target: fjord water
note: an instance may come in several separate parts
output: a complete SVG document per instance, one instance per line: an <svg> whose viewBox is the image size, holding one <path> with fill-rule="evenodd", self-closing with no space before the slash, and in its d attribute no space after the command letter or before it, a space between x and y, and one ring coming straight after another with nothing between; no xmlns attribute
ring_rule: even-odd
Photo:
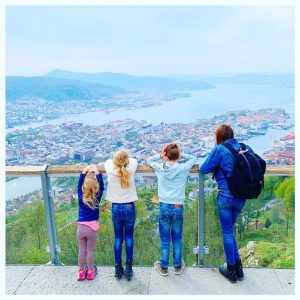
<svg viewBox="0 0 300 300"><path fill-rule="evenodd" d="M161 105L141 108L133 110L119 109L109 114L106 114L100 111L80 114L48 121L18 127L25 129L29 127L36 127L47 124L59 124L63 122L83 122L84 124L97 126L107 122L119 119L129 118L137 120L145 120L155 125L162 122L171 123L187 123L198 119L210 117L224 113L231 110L248 109L256 109L272 107L285 109L291 115L291 122L294 122L294 88L282 87L278 87L263 85L219 84L215 87L217 88L191 92L191 97L185 98L180 98L173 101L166 102ZM40 188L40 178L36 177L31 177L28 185L28 178L20 177L6 183L6 199L10 199L30 192ZM272 142L288 133L294 129L281 130L269 128L264 136L255 136L246 141L261 156L264 152L272 149ZM17 128L12 128L7 131L12 131Z"/></svg>
<svg viewBox="0 0 300 300"><path fill-rule="evenodd" d="M216 88L190 92L190 97L179 98L175 100L166 102L161 105L140 108L136 109L126 108L118 109L108 114L101 111L90 112L73 115L47 121L11 128L6 131L9 132L17 128L22 129L41 126L47 124L59 124L63 122L83 122L84 124L97 126L107 122L128 118L139 120L145 120L154 125L156 125L162 122L169 123L187 123L199 119L211 117L224 113L231 110L247 109L274 108L284 108L291 116L294 120L294 87L282 87L267 85L231 84L218 84L214 87Z"/></svg>

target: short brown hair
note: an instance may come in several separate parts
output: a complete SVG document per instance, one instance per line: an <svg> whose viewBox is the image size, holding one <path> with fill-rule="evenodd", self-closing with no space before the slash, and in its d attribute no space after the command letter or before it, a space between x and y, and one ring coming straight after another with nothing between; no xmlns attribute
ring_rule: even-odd
<svg viewBox="0 0 300 300"><path fill-rule="evenodd" d="M223 124L223 125L218 126L215 131L216 139L216 143L217 145L222 144L226 141L225 140L232 138L234 138L234 134L232 129L231 126Z"/></svg>
<svg viewBox="0 0 300 300"><path fill-rule="evenodd" d="M174 161L178 159L180 155L180 150L178 145L173 143L171 144L167 144L169 145L165 146L164 150L165 154L168 158L169 160Z"/></svg>

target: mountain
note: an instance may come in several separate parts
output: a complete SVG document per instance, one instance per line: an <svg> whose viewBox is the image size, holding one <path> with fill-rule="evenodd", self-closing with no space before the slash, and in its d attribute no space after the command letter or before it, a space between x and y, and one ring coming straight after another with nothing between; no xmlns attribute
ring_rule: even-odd
<svg viewBox="0 0 300 300"><path fill-rule="evenodd" d="M173 77L177 78L181 78L183 80L195 81L199 81L203 80L212 84L217 84L221 83L230 84L242 84L265 85L277 86L290 87L294 87L295 80L294 73L245 73L241 74L223 74L189 75L177 75Z"/></svg>
<svg viewBox="0 0 300 300"><path fill-rule="evenodd" d="M109 72L99 73L83 73L73 72L62 70L55 69L44 76L51 78L62 78L76 80L82 80L90 82L99 83L107 85L117 86L129 90L194 90L198 90L210 88L214 87L213 85L206 82L200 81L192 81L175 78L167 77L145 76L134 76L126 74L120 73L113 73Z"/></svg>
<svg viewBox="0 0 300 300"><path fill-rule="evenodd" d="M228 79L230 83L245 84L263 84L275 86L294 86L294 74L290 73L283 73L257 74L250 73L248 74L240 74L231 78L232 79Z"/></svg>
<svg viewBox="0 0 300 300"><path fill-rule="evenodd" d="M57 78L41 77L40 76L32 77L6 76L6 99L9 101L25 98L42 98L55 101L80 99L83 100L96 99L102 96L112 96L128 92L122 88L104 85L97 83Z"/></svg>

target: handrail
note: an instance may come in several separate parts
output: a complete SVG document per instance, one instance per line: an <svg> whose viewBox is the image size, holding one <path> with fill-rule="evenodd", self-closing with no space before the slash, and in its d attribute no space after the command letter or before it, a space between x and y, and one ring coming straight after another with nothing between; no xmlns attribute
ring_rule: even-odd
<svg viewBox="0 0 300 300"><path fill-rule="evenodd" d="M41 166L6 166L6 176L10 176L40 175L40 172L45 170L46 175L79 174L87 165L48 165L45 169L45 165ZM272 175L291 176L295 175L295 165L268 165L266 169L266 175ZM153 173L154 171L152 167L146 166L138 166L137 171L139 173ZM194 165L192 169L191 168L191 173L198 173L198 165ZM105 173L104 165L100 164L102 165L97 166L100 173Z"/></svg>
<svg viewBox="0 0 300 300"><path fill-rule="evenodd" d="M51 261L49 263L56 265L61 264L59 254L61 251L61 247L58 242L57 237L57 233L52 198L49 193L51 189L49 177L54 176L70 176L79 174L87 165L44 165L42 166L6 166L6 176L40 176L41 180L47 225L48 237ZM198 245L196 245L198 257L198 267L204 266L204 175L199 170L198 165L194 165L190 172L198 175L199 184L198 195L199 202L198 209ZM293 176L295 175L295 166L279 165L281 166L268 165L266 171L266 175ZM154 172L152 168L148 166L138 166L137 173L152 173ZM100 173L106 173L103 164L102 164L97 167Z"/></svg>

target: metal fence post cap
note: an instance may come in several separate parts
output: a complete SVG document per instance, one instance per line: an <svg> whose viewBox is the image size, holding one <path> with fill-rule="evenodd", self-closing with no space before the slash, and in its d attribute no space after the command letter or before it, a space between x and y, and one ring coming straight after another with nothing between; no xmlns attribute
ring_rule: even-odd
<svg viewBox="0 0 300 300"><path fill-rule="evenodd" d="M48 164L45 164L40 167L40 172L45 172L48 167Z"/></svg>

